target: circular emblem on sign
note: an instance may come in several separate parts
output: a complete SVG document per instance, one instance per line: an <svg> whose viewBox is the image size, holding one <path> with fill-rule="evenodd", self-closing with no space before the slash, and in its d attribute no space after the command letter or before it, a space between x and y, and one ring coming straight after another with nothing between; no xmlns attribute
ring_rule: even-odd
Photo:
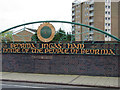
<svg viewBox="0 0 120 90"><path fill-rule="evenodd" d="M55 33L55 29L53 25L49 23L44 23L40 25L37 31L37 36L39 39L40 40L43 42L50 42L54 37Z"/></svg>

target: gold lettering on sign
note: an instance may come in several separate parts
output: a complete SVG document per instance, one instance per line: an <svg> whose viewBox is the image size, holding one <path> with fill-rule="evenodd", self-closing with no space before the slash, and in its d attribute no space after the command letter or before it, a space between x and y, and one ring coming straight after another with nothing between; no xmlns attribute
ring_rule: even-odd
<svg viewBox="0 0 120 90"><path fill-rule="evenodd" d="M55 48L52 42L50 45L49 43L49 48L55 49L53 48Z"/></svg>
<svg viewBox="0 0 120 90"><path fill-rule="evenodd" d="M7 49L3 48L3 53L20 53L20 49L13 49L9 48Z"/></svg>
<svg viewBox="0 0 120 90"><path fill-rule="evenodd" d="M75 49L70 49L70 50L72 54L75 53Z"/></svg>
<svg viewBox="0 0 120 90"><path fill-rule="evenodd" d="M48 50L50 54L52 54L54 49L50 49Z"/></svg>
<svg viewBox="0 0 120 90"><path fill-rule="evenodd" d="M58 43L58 48L62 48L61 42L59 45Z"/></svg>
<svg viewBox="0 0 120 90"><path fill-rule="evenodd" d="M105 49L106 51L106 55L109 54L107 49Z"/></svg>
<svg viewBox="0 0 120 90"><path fill-rule="evenodd" d="M29 49L22 49L22 53L28 53Z"/></svg>
<svg viewBox="0 0 120 90"><path fill-rule="evenodd" d="M77 44L73 44L73 47L79 49L79 44L75 45Z"/></svg>
<svg viewBox="0 0 120 90"><path fill-rule="evenodd" d="M65 52L63 53L69 54L69 49L65 49Z"/></svg>
<svg viewBox="0 0 120 90"><path fill-rule="evenodd" d="M48 49L45 49L45 53L49 52L48 51Z"/></svg>
<svg viewBox="0 0 120 90"><path fill-rule="evenodd" d="M32 49L32 53L36 53L36 49Z"/></svg>
<svg viewBox="0 0 120 90"><path fill-rule="evenodd" d="M97 49L96 51L95 49L95 54L99 55L99 49Z"/></svg>
<svg viewBox="0 0 120 90"><path fill-rule="evenodd" d="M43 53L43 49L37 49L37 53Z"/></svg>
<svg viewBox="0 0 120 90"><path fill-rule="evenodd" d="M85 49L81 49L81 54L85 54Z"/></svg>
<svg viewBox="0 0 120 90"><path fill-rule="evenodd" d="M67 46L68 44L68 48L75 49L80 49L84 48L84 44L78 44L76 45L75 43L71 44L68 43Z"/></svg>
<svg viewBox="0 0 120 90"><path fill-rule="evenodd" d="M36 48L34 44L32 43L31 45L33 46L30 48Z"/></svg>
<svg viewBox="0 0 120 90"><path fill-rule="evenodd" d="M10 44L10 48L36 48L34 44L32 43L24 43L26 44L23 43L21 44Z"/></svg>
<svg viewBox="0 0 120 90"><path fill-rule="evenodd" d="M84 45L86 44L74 43L64 43L66 44L58 43L60 44L52 43L40 43L36 44L32 43L10 43L9 46L7 45L9 47L6 47L2 48L2 52L5 53L34 53L49 54L86 54L101 55L115 55L116 51L115 53L115 50L111 49L91 49L93 48L89 49L91 48L87 49L88 48Z"/></svg>
<svg viewBox="0 0 120 90"><path fill-rule="evenodd" d="M50 46L47 44L43 44L43 48L48 48Z"/></svg>
<svg viewBox="0 0 120 90"><path fill-rule="evenodd" d="M88 55L90 50L86 49L85 51L86 55L87 53Z"/></svg>
<svg viewBox="0 0 120 90"><path fill-rule="evenodd" d="M78 54L79 50L80 49L76 49L76 54Z"/></svg>
<svg viewBox="0 0 120 90"><path fill-rule="evenodd" d="M110 54L116 55L115 54L113 51L113 50L110 49Z"/></svg>
<svg viewBox="0 0 120 90"><path fill-rule="evenodd" d="M90 52L88 53L93 54L94 54L95 50L91 49L89 50Z"/></svg>
<svg viewBox="0 0 120 90"><path fill-rule="evenodd" d="M105 50L103 48L101 51L101 55L104 54L105 54Z"/></svg>

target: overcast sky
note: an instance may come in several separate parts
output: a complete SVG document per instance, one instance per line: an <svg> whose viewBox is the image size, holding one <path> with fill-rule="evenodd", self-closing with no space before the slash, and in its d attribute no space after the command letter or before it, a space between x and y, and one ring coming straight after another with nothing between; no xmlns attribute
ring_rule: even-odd
<svg viewBox="0 0 120 90"><path fill-rule="evenodd" d="M68 21L72 21L72 2L75 0L0 0L0 30L4 30L17 25L29 22L45 20L57 20ZM67 26L62 24L59 26L65 27ZM33 26L35 28L36 28L34 24ZM69 25L68 28L70 28Z"/></svg>

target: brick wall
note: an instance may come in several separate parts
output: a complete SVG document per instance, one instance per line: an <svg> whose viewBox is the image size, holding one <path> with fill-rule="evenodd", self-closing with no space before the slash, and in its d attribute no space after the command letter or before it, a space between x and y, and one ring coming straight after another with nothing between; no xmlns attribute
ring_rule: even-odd
<svg viewBox="0 0 120 90"><path fill-rule="evenodd" d="M24 30L14 35L13 36L13 41L31 41L31 38L34 34L28 31Z"/></svg>
<svg viewBox="0 0 120 90"><path fill-rule="evenodd" d="M85 55L49 55L31 54L3 54L2 57L2 70L5 72L20 72L31 73L29 72L36 73L41 73L58 74L73 74L86 75L103 76L118 76L118 71L120 72L118 69L118 65L120 65L118 62L120 56L103 56Z"/></svg>

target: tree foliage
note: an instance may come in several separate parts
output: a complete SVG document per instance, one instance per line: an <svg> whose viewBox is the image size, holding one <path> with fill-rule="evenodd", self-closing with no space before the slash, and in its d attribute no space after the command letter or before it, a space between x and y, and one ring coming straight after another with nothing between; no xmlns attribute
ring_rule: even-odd
<svg viewBox="0 0 120 90"><path fill-rule="evenodd" d="M54 42L65 41L71 41L71 34L69 34L67 33L66 35L65 31L60 28L55 34L55 35L52 41L50 42ZM37 34L35 34L31 37L31 41L40 41L37 36Z"/></svg>
<svg viewBox="0 0 120 90"><path fill-rule="evenodd" d="M54 42L59 41L60 41L61 38L66 36L65 31L60 28L56 33L52 41Z"/></svg>
<svg viewBox="0 0 120 90"><path fill-rule="evenodd" d="M31 41L40 41L37 36L37 33L36 33L31 37Z"/></svg>
<svg viewBox="0 0 120 90"><path fill-rule="evenodd" d="M12 31L7 31L9 32L2 33L0 36L2 42L11 42L13 39L13 35L12 37L13 33Z"/></svg>

